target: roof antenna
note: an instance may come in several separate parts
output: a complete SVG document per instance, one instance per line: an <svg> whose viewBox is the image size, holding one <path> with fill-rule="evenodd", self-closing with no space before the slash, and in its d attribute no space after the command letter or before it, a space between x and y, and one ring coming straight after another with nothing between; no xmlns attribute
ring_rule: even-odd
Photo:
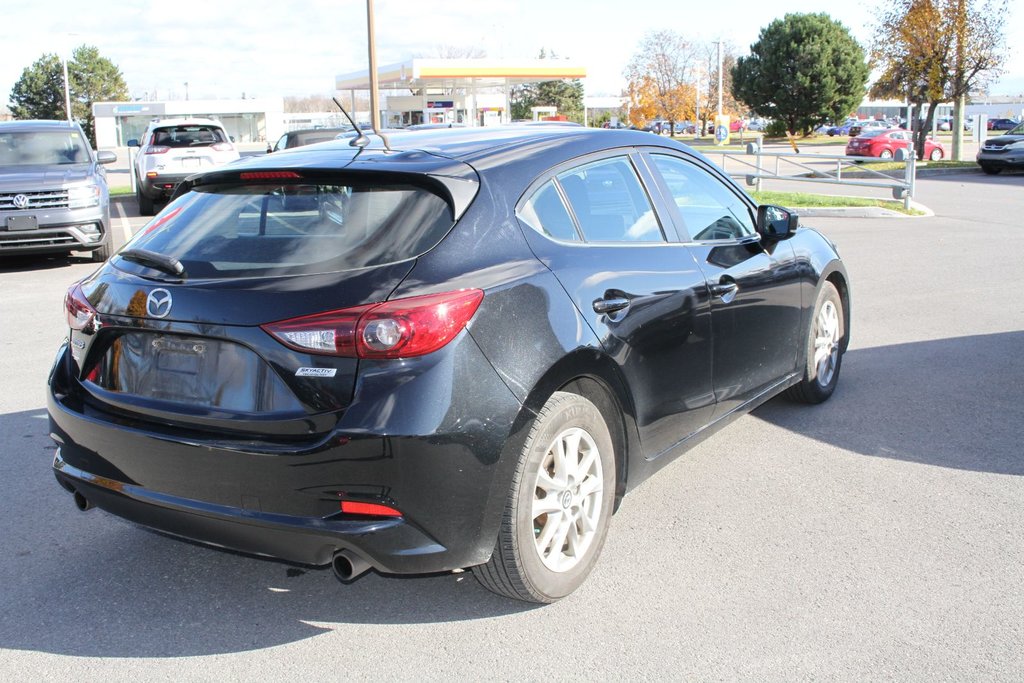
<svg viewBox="0 0 1024 683"><path fill-rule="evenodd" d="M371 140L360 128L353 118L336 97L332 97L332 100L350 122L357 134L357 136L348 144L355 147L363 148L370 144ZM382 139L386 151L392 151L389 144L387 137L379 132L376 127L375 123L371 121L371 125L375 134Z"/></svg>
<svg viewBox="0 0 1024 683"><path fill-rule="evenodd" d="M332 97L333 101L340 110L349 121L353 127L357 134L357 136L349 142L350 146L362 148L369 144L370 140L362 131L351 115L347 111L336 97Z"/></svg>

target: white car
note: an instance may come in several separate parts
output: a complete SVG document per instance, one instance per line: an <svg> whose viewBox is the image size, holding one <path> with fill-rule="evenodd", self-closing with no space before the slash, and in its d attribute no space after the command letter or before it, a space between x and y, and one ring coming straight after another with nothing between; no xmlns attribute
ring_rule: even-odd
<svg viewBox="0 0 1024 683"><path fill-rule="evenodd" d="M136 193L140 215L154 215L155 203L169 198L180 181L193 174L226 164L239 159L239 154L220 122L209 119L192 118L159 120L150 123L141 141L132 139L128 141L128 147L140 147L133 166L136 177Z"/></svg>

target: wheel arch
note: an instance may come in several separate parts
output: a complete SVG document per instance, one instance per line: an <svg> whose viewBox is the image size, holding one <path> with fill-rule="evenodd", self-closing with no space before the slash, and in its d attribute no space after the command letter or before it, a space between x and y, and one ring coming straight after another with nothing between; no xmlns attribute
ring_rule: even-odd
<svg viewBox="0 0 1024 683"><path fill-rule="evenodd" d="M616 510L626 490L630 470L629 462L633 454L641 453L633 403L620 372L614 361L600 350L587 348L577 350L564 357L545 371L532 388L523 404L523 410L535 416L551 396L558 391L574 393L590 400L600 411L609 429L612 439L616 464L616 483L615 508Z"/></svg>
<svg viewBox="0 0 1024 683"><path fill-rule="evenodd" d="M836 289L842 302L843 316L843 328L842 351L845 352L849 344L850 336L851 309L850 302L850 289L847 275L838 262L833 262L825 270L816 291L820 291L825 282L831 283Z"/></svg>

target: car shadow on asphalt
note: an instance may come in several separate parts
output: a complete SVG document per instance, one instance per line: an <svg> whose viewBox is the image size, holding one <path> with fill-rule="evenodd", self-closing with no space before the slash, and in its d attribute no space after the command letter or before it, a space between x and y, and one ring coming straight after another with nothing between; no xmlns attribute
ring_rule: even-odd
<svg viewBox="0 0 1024 683"><path fill-rule="evenodd" d="M92 263L91 256L83 252L76 252L70 255L63 254L48 256L44 255L24 256L11 256L0 259L0 274L11 272L22 272L52 270L56 270L79 264ZM98 268L100 263L95 263Z"/></svg>
<svg viewBox="0 0 1024 683"><path fill-rule="evenodd" d="M844 357L839 386L830 402L804 410L780 396L754 411L753 416L811 438L856 453L963 470L1024 476L1024 452L1019 439L1019 427L1024 421L1024 330L850 350Z"/></svg>
<svg viewBox="0 0 1024 683"><path fill-rule="evenodd" d="M500 617L538 608L493 595L480 587L469 573L413 577L385 577L373 573L342 587L328 570L305 568L175 541L99 511L77 512L70 496L55 483L50 469L54 448L48 437L45 409L0 415L0 488L5 514L0 517L0 577L5 595L0 620L0 648L89 657L183 657L251 651L299 641L354 626L439 623ZM1016 429L1024 420L1024 356L1024 332L1010 332L852 350L846 355L839 388L829 403L805 408L777 398L755 411L753 416L814 440L863 455L1001 475L1024 475L1024 464ZM381 638L381 657L386 657L394 639Z"/></svg>

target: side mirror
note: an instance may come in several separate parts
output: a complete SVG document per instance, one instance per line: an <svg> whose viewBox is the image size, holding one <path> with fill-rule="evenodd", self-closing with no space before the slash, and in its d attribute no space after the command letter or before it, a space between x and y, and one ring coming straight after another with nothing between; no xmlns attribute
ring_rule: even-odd
<svg viewBox="0 0 1024 683"><path fill-rule="evenodd" d="M140 147L140 143L139 143L138 139L131 139L127 141L127 146L130 147Z"/></svg>
<svg viewBox="0 0 1024 683"><path fill-rule="evenodd" d="M110 151L98 151L97 154L97 162L101 164L107 164L111 163L116 162L117 158L116 154Z"/></svg>
<svg viewBox="0 0 1024 683"><path fill-rule="evenodd" d="M770 240L784 240L794 234L799 224L799 216L792 212L782 207L771 205L760 205L757 210L757 217L756 228L758 233L762 238Z"/></svg>

